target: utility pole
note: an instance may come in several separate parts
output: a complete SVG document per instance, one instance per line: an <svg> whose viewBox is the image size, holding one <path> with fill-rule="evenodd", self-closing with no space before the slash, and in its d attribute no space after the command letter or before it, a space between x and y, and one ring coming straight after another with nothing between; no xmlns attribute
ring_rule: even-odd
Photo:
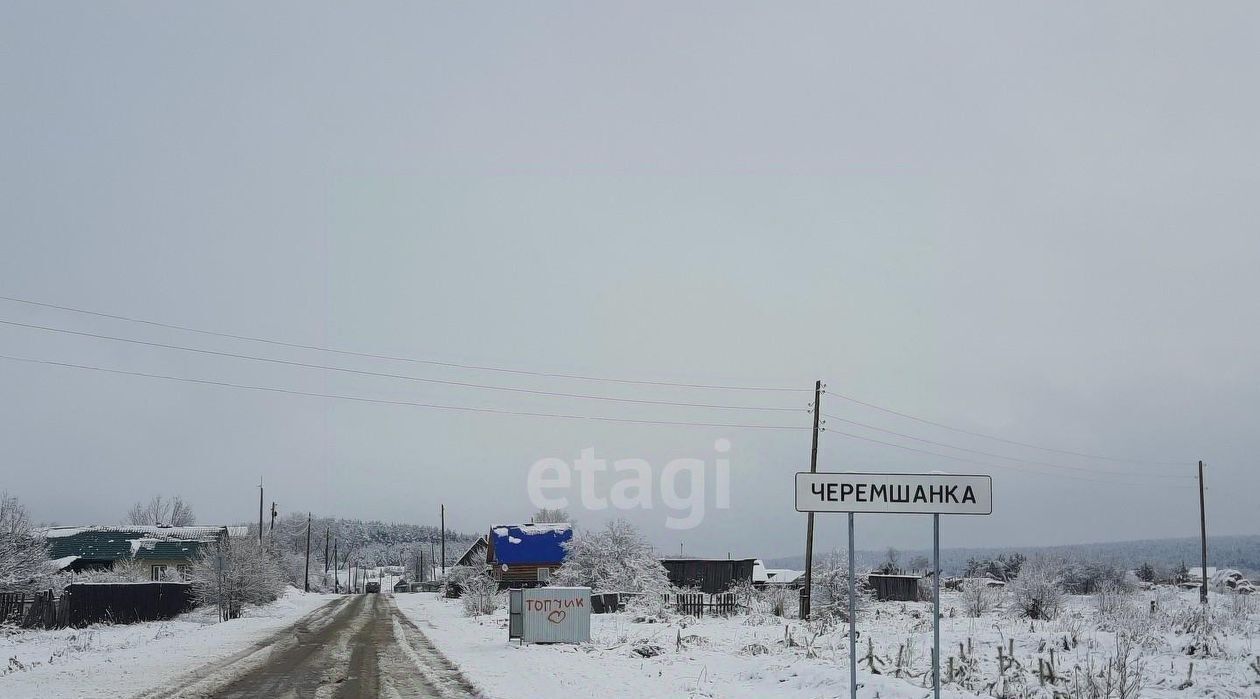
<svg viewBox="0 0 1260 699"><path fill-rule="evenodd" d="M263 520L264 492L262 479L260 475L259 492L259 543L262 544L263 540Z"/></svg>
<svg viewBox="0 0 1260 699"><path fill-rule="evenodd" d="M1204 487L1204 464L1201 459L1198 464L1199 499L1200 503L1201 545L1202 558L1200 596L1201 604L1207 605L1208 600L1207 583L1208 585L1207 573L1208 561L1206 527L1206 517Z"/></svg>
<svg viewBox="0 0 1260 699"><path fill-rule="evenodd" d="M445 512L444 503L441 506L441 567L443 578L445 574L446 557L445 538Z"/></svg>
<svg viewBox="0 0 1260 699"><path fill-rule="evenodd" d="M337 548L337 541L335 537L333 540L333 561L334 583L334 593L340 593L339 584L339 568ZM326 562L326 571L327 569L327 560Z"/></svg>
<svg viewBox="0 0 1260 699"><path fill-rule="evenodd" d="M309 579L310 557L311 529L311 513L308 511L308 521L306 535L306 555L305 568L304 589L305 593L310 591Z"/></svg>
<svg viewBox="0 0 1260 699"><path fill-rule="evenodd" d="M329 558L330 532L330 525L326 529L325 547L324 566L324 586L326 584L329 566Z"/></svg>
<svg viewBox="0 0 1260 699"><path fill-rule="evenodd" d="M424 561L423 554L423 549L417 549L418 557L416 571L416 582L424 582L423 571L422 573Z"/></svg>
<svg viewBox="0 0 1260 699"><path fill-rule="evenodd" d="M801 597L803 602L800 614L803 619L809 619L812 603L812 568L815 513L811 511L807 515L807 530L805 560L805 581ZM820 403L822 383L819 379L815 386L813 408L813 423L810 473L816 473L817 463L820 417Z"/></svg>

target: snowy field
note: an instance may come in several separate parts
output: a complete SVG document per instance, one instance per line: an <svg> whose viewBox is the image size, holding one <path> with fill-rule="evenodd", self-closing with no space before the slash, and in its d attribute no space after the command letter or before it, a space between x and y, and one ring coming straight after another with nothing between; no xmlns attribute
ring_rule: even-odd
<svg viewBox="0 0 1260 699"><path fill-rule="evenodd" d="M506 610L478 618L465 617L460 602L419 593L396 596L398 604L489 699L516 699L551 696L594 696L604 699L649 697L847 697L849 653L845 625L819 633L798 621L761 615L698 619L676 616L667 622L639 623L631 612L592 616L592 643L580 645L519 645L507 642ZM1111 680L1113 697L1260 697L1260 599L1213 594L1211 622L1204 630L1196 594L1163 588L1105 601L1085 596L1068 597L1067 607L1055 621L1028 621L998 610L967 619L959 592L942 593L942 666L954 668L954 681L945 686L943 696L1071 697L1091 695L1084 686L1087 671L1098 685ZM931 603L868 603L859 616L859 696L893 699L930 697ZM1118 649L1117 634L1132 639L1126 658Z"/></svg>
<svg viewBox="0 0 1260 699"><path fill-rule="evenodd" d="M125 625L97 625L82 629L38 630L0 629L0 696L5 699L125 697L171 679L206 662L222 659L246 648L290 624L336 596L301 593L291 587L281 599L263 607L246 609L242 618L219 624L216 609L201 608L172 620Z"/></svg>

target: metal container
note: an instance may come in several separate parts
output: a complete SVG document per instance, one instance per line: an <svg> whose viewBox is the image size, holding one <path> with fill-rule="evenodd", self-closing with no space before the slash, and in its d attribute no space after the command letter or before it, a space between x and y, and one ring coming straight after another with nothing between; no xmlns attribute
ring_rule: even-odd
<svg viewBox="0 0 1260 699"><path fill-rule="evenodd" d="M523 642L542 643L575 643L588 642L590 638L591 589L583 587L544 587L520 590L520 636ZM512 590L512 599L519 591Z"/></svg>

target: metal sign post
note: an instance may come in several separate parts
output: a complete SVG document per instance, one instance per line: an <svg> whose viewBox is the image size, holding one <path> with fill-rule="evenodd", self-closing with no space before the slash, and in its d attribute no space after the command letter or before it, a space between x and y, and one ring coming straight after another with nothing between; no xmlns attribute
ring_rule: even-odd
<svg viewBox="0 0 1260 699"><path fill-rule="evenodd" d="M856 643L856 600L855 567L855 515L851 511L848 515L848 574L849 596L848 600L849 620L850 672L851 698L856 699L857 682L856 667L857 658Z"/></svg>
<svg viewBox="0 0 1260 699"><path fill-rule="evenodd" d="M857 686L855 538L855 513L933 514L933 633L932 674L935 699L940 698L940 514L988 515L992 513L992 480L988 475L857 473L828 473L802 472L796 474L796 510L800 512L839 512L848 513L849 597L850 697L857 698Z"/></svg>

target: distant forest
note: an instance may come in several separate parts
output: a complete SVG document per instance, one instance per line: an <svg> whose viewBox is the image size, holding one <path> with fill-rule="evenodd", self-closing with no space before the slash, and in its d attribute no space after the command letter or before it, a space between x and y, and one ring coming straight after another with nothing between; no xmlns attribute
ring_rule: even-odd
<svg viewBox="0 0 1260 699"><path fill-rule="evenodd" d="M1045 547L1002 547L941 549L941 569L945 575L962 575L971 559L983 560L992 559L1001 554L1020 553L1030 557L1040 555L1071 556L1108 561L1133 570L1146 562L1158 567L1176 567L1183 562L1188 566L1196 566L1200 559L1200 540L1196 538L1177 538ZM1260 535L1208 536L1209 566L1220 568L1234 568L1249 574L1260 573ZM887 551L857 551L856 562L859 567L874 568L887 561ZM803 554L766 561L769 567L800 569L804 567ZM899 550L899 558L902 564L931 555L931 550Z"/></svg>

